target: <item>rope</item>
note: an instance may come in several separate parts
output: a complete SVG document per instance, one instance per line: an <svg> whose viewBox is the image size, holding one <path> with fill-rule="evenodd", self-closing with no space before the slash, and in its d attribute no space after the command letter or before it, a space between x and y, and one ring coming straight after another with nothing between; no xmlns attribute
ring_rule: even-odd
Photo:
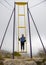
<svg viewBox="0 0 46 65"><path fill-rule="evenodd" d="M38 35L41 43L43 47L44 52L46 53L46 50L44 46L40 35L36 25L33 18L31 13L28 7L28 10L32 19L34 25Z"/></svg>
<svg viewBox="0 0 46 65"><path fill-rule="evenodd" d="M14 10L13 8L13 10L9 20L5 31L1 42L0 49L1 49L4 39L6 35L6 33L10 23Z"/></svg>

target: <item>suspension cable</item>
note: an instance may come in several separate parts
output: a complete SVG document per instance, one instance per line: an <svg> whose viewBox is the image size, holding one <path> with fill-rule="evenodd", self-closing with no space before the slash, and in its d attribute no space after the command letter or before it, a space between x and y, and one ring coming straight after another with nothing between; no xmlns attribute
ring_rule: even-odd
<svg viewBox="0 0 46 65"><path fill-rule="evenodd" d="M44 52L46 53L46 50L43 44L43 42L40 35L36 25L33 18L31 13L28 7L28 10L32 19L34 25L38 35L41 43L43 47Z"/></svg>
<svg viewBox="0 0 46 65"><path fill-rule="evenodd" d="M44 0L38 3L33 6L29 7L31 8L35 7L45 2L46 0Z"/></svg>
<svg viewBox="0 0 46 65"><path fill-rule="evenodd" d="M0 1L0 5L1 4L6 8L9 10L10 9L6 6Z"/></svg>
<svg viewBox="0 0 46 65"><path fill-rule="evenodd" d="M14 11L14 8L13 10L9 20L6 28L4 33L1 43L0 48L0 50L3 44L4 39L6 35L10 22Z"/></svg>
<svg viewBox="0 0 46 65"><path fill-rule="evenodd" d="M9 2L7 0L4 0L8 5L12 7L11 3L10 5Z"/></svg>

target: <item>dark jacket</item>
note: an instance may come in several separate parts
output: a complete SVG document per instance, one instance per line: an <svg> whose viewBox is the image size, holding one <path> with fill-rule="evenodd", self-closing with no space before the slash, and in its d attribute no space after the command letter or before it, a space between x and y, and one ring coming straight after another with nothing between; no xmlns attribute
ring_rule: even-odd
<svg viewBox="0 0 46 65"><path fill-rule="evenodd" d="M25 37L21 37L19 40L21 41L19 42L25 43L23 42L27 42L26 41Z"/></svg>

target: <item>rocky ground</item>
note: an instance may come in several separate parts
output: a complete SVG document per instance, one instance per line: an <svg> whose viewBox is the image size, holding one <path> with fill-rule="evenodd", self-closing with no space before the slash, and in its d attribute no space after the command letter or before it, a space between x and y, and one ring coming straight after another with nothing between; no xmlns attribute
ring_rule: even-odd
<svg viewBox="0 0 46 65"><path fill-rule="evenodd" d="M32 59L28 56L26 54L17 56L19 55L16 53L18 55L14 57L16 58L14 59L12 59L12 55L8 53L4 52L6 53L2 52L0 52L1 53L0 58L0 65L46 65L46 58L37 57L33 57ZM4 57L1 57L2 56ZM7 58L6 59L6 57L7 57Z"/></svg>
<svg viewBox="0 0 46 65"><path fill-rule="evenodd" d="M10 59L6 58L2 61L1 59L0 64L1 65L46 65L46 60L45 60L42 58L34 58L30 59L28 56L28 58L22 57L17 57L14 59Z"/></svg>

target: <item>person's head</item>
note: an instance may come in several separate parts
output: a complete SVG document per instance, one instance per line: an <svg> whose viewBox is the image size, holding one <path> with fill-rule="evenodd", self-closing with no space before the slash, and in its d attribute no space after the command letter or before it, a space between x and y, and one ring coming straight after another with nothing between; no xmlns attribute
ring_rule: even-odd
<svg viewBox="0 0 46 65"><path fill-rule="evenodd" d="M22 34L22 37L24 37L24 34Z"/></svg>

